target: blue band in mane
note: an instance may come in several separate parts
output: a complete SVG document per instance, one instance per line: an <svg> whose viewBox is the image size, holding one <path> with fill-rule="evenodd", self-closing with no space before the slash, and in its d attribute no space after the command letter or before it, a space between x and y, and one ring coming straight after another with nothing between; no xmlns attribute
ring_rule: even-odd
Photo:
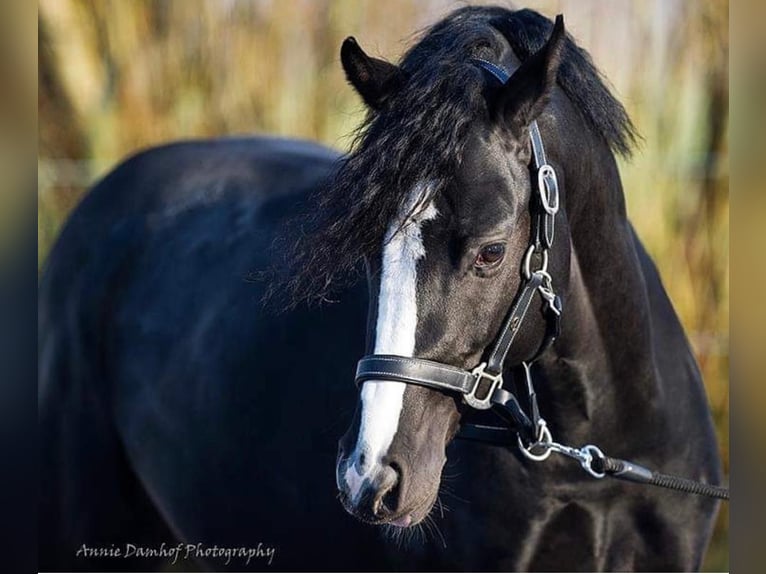
<svg viewBox="0 0 766 574"><path fill-rule="evenodd" d="M482 68L494 76L502 84L506 84L510 77L510 74L505 70L501 67L488 61L478 58L474 58L473 61Z"/></svg>

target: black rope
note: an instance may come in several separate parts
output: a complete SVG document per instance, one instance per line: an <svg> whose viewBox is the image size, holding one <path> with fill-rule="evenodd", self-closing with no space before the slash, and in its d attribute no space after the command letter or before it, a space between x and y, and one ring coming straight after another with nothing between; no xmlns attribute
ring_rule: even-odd
<svg viewBox="0 0 766 574"><path fill-rule="evenodd" d="M724 500L729 500L729 492L728 488L698 482L670 475L654 472L652 484L662 487L684 492L701 495Z"/></svg>
<svg viewBox="0 0 766 574"><path fill-rule="evenodd" d="M592 462L592 468L597 472L602 472L612 477L624 480L657 486L687 493L725 500L729 500L729 488L713 485L671 475L656 472L631 462L620 459L605 456L603 457L595 457Z"/></svg>

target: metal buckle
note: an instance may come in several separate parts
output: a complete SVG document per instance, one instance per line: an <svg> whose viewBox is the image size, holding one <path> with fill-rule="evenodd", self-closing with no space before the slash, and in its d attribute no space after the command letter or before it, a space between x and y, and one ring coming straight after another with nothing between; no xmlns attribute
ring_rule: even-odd
<svg viewBox="0 0 766 574"><path fill-rule="evenodd" d="M477 378L474 385L469 393L465 394L463 398L468 405L479 410L488 410L491 406L491 399L494 391L502 386L503 380L502 373L495 375L491 375L485 371L487 363L483 362L472 370L472 375ZM489 379L492 383L484 399L480 399L476 397L476 392L480 384L482 379Z"/></svg>
<svg viewBox="0 0 766 574"><path fill-rule="evenodd" d="M544 283L539 286L538 290L550 310L557 315L561 316L561 312L556 303L556 295L553 289L552 280L549 274L545 273L544 279Z"/></svg>
<svg viewBox="0 0 766 574"><path fill-rule="evenodd" d="M538 173L538 188L541 200L542 206L546 213L553 216L559 211L559 198L557 178L555 171L548 163L539 168ZM546 177L550 177L551 183L550 187L547 183Z"/></svg>

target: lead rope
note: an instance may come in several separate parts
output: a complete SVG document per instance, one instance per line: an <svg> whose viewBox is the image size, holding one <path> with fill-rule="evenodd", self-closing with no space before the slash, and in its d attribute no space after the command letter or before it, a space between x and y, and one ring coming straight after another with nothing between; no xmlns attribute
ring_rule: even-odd
<svg viewBox="0 0 766 574"><path fill-rule="evenodd" d="M641 474L641 476L632 477L637 465L625 460L605 456L594 458L592 465L594 469L610 476L641 483L654 485L673 490L725 500L729 500L729 488L699 482L684 478L657 472L641 467L648 475Z"/></svg>
<svg viewBox="0 0 766 574"><path fill-rule="evenodd" d="M544 461L554 452L577 460L585 471L594 478L600 479L606 476L637 483L658 486L672 490L724 500L729 500L730 496L728 488L692 480L655 471L633 462L607 456L597 446L590 444L577 448L554 442L544 419L540 418L538 422L539 435L537 441L529 445L525 445L519 436L518 445L521 453L530 460L537 462Z"/></svg>
<svg viewBox="0 0 766 574"><path fill-rule="evenodd" d="M590 444L577 448L555 442L545 420L538 415L534 415L534 423L537 429L537 439L529 444L525 444L520 434L517 434L517 443L521 453L529 460L537 462L544 461L554 452L576 460L587 473L598 480L607 476L632 482L652 485L687 493L725 500L729 500L729 488L709 484L667 474L660 473L633 462L605 455L599 447ZM523 362L528 392L534 397L530 366ZM534 410L536 414L536 402L533 398Z"/></svg>

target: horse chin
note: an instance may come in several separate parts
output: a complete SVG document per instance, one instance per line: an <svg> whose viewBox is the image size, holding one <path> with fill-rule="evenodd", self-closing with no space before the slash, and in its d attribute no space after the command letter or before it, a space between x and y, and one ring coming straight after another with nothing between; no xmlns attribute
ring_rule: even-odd
<svg viewBox="0 0 766 574"><path fill-rule="evenodd" d="M398 518L390 521L387 523L392 526L401 528L405 528L409 527L412 523L412 514L408 513Z"/></svg>
<svg viewBox="0 0 766 574"><path fill-rule="evenodd" d="M432 496L423 504L419 505L413 509L401 514L397 517L386 521L382 525L388 528L392 528L396 530L402 530L416 526L425 520L429 515L436 501L437 496Z"/></svg>

